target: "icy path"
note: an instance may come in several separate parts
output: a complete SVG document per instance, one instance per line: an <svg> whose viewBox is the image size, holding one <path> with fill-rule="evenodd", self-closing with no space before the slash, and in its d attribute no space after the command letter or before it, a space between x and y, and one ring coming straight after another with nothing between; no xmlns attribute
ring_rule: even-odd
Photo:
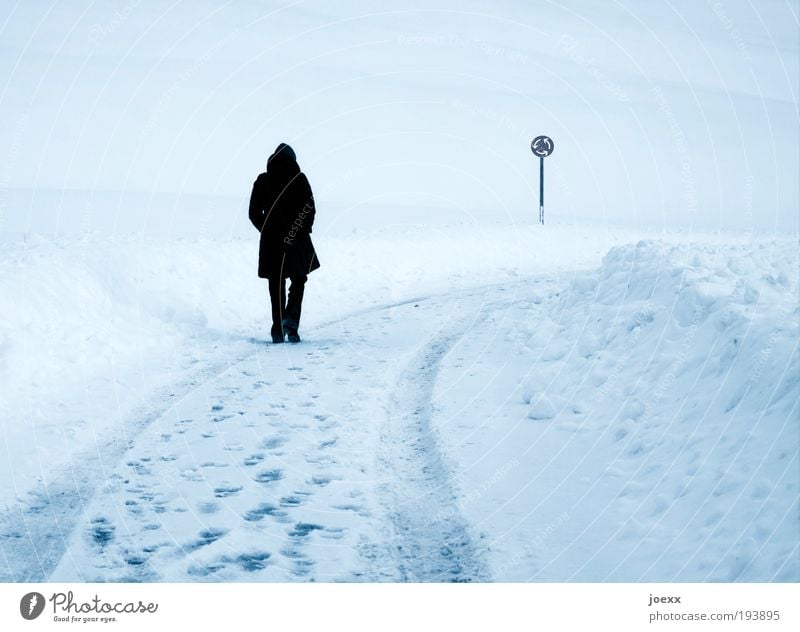
<svg viewBox="0 0 800 632"><path fill-rule="evenodd" d="M363 313L305 333L303 344L276 346L254 341L256 351L213 376L149 422L115 466L93 472L101 483L93 494L86 484L75 496L55 505L55 515L45 508L25 507L15 526L22 544L27 530L50 542L41 551L37 542L16 548L7 538L3 548L14 577L58 581L376 581L468 581L489 579L479 548L460 512L449 466L440 453L432 427L430 402L439 360L478 322L508 299L502 288L484 288ZM66 541L52 535L71 532Z"/></svg>

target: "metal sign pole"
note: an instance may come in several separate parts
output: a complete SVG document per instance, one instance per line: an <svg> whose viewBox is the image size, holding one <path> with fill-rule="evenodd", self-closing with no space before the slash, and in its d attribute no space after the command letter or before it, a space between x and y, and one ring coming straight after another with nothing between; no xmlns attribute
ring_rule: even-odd
<svg viewBox="0 0 800 632"><path fill-rule="evenodd" d="M544 157L540 157L540 185L539 208L539 220L540 224L544 225Z"/></svg>
<svg viewBox="0 0 800 632"><path fill-rule="evenodd" d="M547 136L537 136L531 143L531 149L535 156L540 157L540 162L539 215L539 223L544 225L544 158L548 156L553 152L554 146L552 139Z"/></svg>

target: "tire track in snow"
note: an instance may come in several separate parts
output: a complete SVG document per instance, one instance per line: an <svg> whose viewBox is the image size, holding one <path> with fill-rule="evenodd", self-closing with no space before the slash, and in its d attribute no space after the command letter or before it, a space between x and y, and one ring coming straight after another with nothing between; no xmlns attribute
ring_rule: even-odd
<svg viewBox="0 0 800 632"><path fill-rule="evenodd" d="M380 487L394 534L394 549L402 581L423 582L458 582L487 581L489 575L458 506L458 497L450 481L451 470L439 448L432 422L433 411L432 394L440 362L477 323L488 315L485 309L475 317L459 319L457 327L446 332L438 332L414 355L401 375L390 401L390 410L382 431L383 452L378 459L385 478Z"/></svg>

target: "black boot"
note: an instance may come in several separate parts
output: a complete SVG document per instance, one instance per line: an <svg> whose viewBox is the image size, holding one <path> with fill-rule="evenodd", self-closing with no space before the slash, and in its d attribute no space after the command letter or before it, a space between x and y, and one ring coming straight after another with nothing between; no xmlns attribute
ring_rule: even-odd
<svg viewBox="0 0 800 632"><path fill-rule="evenodd" d="M300 342L300 338L298 334L298 327L299 323L295 320L288 318L284 318L282 323L283 325L283 329L287 335L288 341L292 343L296 343Z"/></svg>
<svg viewBox="0 0 800 632"><path fill-rule="evenodd" d="M272 343L284 343L284 339L285 331L279 327L273 326L271 330Z"/></svg>

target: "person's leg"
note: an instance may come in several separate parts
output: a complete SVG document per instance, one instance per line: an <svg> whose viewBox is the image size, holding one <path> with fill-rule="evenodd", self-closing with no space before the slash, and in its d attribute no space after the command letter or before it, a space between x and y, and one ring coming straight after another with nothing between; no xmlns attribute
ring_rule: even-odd
<svg viewBox="0 0 800 632"><path fill-rule="evenodd" d="M282 323L285 311L286 298L285 279L273 277L270 277L268 282L271 302L272 316L272 321L271 334L274 342L283 342L284 334Z"/></svg>
<svg viewBox="0 0 800 632"><path fill-rule="evenodd" d="M307 280L307 275L295 276L291 277L291 285L289 289L287 305L286 303L285 319L296 328L298 328L300 319L305 284Z"/></svg>
<svg viewBox="0 0 800 632"><path fill-rule="evenodd" d="M307 275L305 275L291 277L291 284L288 297L283 324L289 335L290 341L298 341L297 332L299 325L305 284L307 280Z"/></svg>

